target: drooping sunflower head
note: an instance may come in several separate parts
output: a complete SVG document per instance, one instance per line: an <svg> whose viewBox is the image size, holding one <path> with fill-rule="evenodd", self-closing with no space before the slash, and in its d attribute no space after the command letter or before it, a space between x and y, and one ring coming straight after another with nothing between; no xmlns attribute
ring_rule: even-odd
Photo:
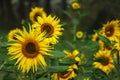
<svg viewBox="0 0 120 80"><path fill-rule="evenodd" d="M78 31L76 34L77 39L78 38L82 38L83 36L83 32L82 31Z"/></svg>
<svg viewBox="0 0 120 80"><path fill-rule="evenodd" d="M60 19L59 19L56 17L54 16L53 18L50 14L49 16L39 17L38 18L38 22L34 23L32 27L37 31L35 32L43 33L41 32L46 32L47 38L47 40L54 44L55 44L59 41L56 39L58 39L61 34L62 36L62 32L60 31L65 30L61 27L62 25L60 23Z"/></svg>
<svg viewBox="0 0 120 80"><path fill-rule="evenodd" d="M72 66L71 64L65 72L58 73L54 73L53 76L53 80L67 80L75 78L77 75L75 71L76 70L78 70L78 66L76 64L72 64Z"/></svg>
<svg viewBox="0 0 120 80"><path fill-rule="evenodd" d="M12 60L16 59L17 60L15 64L18 64L18 69L21 70L23 71L21 72L29 72L31 69L33 72L37 71L38 67L42 67L40 68L44 69L48 66L47 65L44 58L45 55L51 55L47 53L49 52L51 48L48 44L48 41L47 43L45 39L44 41L45 37L44 39L44 34L40 33L42 34L35 34L34 30L30 29L29 32L24 28L23 27L23 31L20 32L19 35L16 35L16 39L18 39L13 43L9 44L8 50L8 54L12 56L11 57L10 59Z"/></svg>
<svg viewBox="0 0 120 80"><path fill-rule="evenodd" d="M111 54L110 50L101 50L97 52L94 56L96 61L94 63L93 61L94 68L97 68L105 72L106 73L112 72L110 71L115 68L114 67L113 61L114 62L112 57Z"/></svg>
<svg viewBox="0 0 120 80"><path fill-rule="evenodd" d="M71 6L73 10L77 10L80 9L81 6L80 5L78 2L75 1L71 3Z"/></svg>
<svg viewBox="0 0 120 80"><path fill-rule="evenodd" d="M9 32L7 38L8 36L8 41L12 41L17 40L15 36L17 33L18 35L20 31L21 30L17 28L15 29L14 29Z"/></svg>
<svg viewBox="0 0 120 80"><path fill-rule="evenodd" d="M119 28L120 24L119 20L113 20L109 22L107 22L107 23L103 25L103 27L101 31L103 35L111 40L114 40L114 36L115 37L120 35L120 26Z"/></svg>
<svg viewBox="0 0 120 80"><path fill-rule="evenodd" d="M78 50L74 50L72 53L65 50L64 51L65 55L66 54L65 58L70 58L75 60L79 63L81 63L81 60L79 56L78 58L79 51Z"/></svg>
<svg viewBox="0 0 120 80"><path fill-rule="evenodd" d="M33 23L37 21L37 17L40 16L38 17L42 17L46 15L46 13L43 8L39 7L35 7L33 8L32 8L30 13L29 14L30 19Z"/></svg>

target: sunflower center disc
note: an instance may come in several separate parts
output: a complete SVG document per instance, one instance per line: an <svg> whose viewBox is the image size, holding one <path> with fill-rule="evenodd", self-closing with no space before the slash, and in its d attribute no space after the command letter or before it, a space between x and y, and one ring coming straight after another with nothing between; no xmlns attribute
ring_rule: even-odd
<svg viewBox="0 0 120 80"><path fill-rule="evenodd" d="M35 44L31 43L28 43L26 46L26 51L31 54L33 54L37 51L36 50Z"/></svg>
<svg viewBox="0 0 120 80"><path fill-rule="evenodd" d="M48 34L51 30L51 29L49 25L45 25L43 29L43 30L47 31Z"/></svg>
<svg viewBox="0 0 120 80"><path fill-rule="evenodd" d="M46 31L47 33L47 34L51 35L53 33L53 29L54 30L52 25L47 23L43 24L42 27L41 32Z"/></svg>
<svg viewBox="0 0 120 80"><path fill-rule="evenodd" d="M38 13L36 13L34 17L34 20L37 21L38 21L37 18L39 15L40 17L42 16Z"/></svg>
<svg viewBox="0 0 120 80"><path fill-rule="evenodd" d="M110 37L111 36L112 36L114 32L114 28L112 26L111 24L111 26L106 28L105 31L106 36Z"/></svg>

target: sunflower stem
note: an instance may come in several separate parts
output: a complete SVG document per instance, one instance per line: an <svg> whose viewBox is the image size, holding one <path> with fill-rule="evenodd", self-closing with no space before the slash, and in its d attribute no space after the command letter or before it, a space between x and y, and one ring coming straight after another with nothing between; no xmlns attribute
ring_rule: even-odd
<svg viewBox="0 0 120 80"><path fill-rule="evenodd" d="M119 67L120 69L120 64L119 57L120 59L119 55L119 51L117 49L117 64L118 68L117 68L119 80L120 80L120 70Z"/></svg>
<svg viewBox="0 0 120 80"><path fill-rule="evenodd" d="M76 35L75 37L77 27L76 24L73 28L73 42L77 41L76 40Z"/></svg>
<svg viewBox="0 0 120 80"><path fill-rule="evenodd" d="M0 69L1 71L4 66L5 63L6 65L6 61L5 60L1 66L0 65Z"/></svg>

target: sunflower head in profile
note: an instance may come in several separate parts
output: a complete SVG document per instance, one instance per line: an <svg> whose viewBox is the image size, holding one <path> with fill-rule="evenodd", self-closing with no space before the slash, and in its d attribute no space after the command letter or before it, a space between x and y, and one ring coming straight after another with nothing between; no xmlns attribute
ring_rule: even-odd
<svg viewBox="0 0 120 80"><path fill-rule="evenodd" d="M77 1L75 1L71 3L71 6L73 10L77 10L80 9L81 6L80 5Z"/></svg>
<svg viewBox="0 0 120 80"><path fill-rule="evenodd" d="M55 44L59 41L56 39L60 38L58 36L62 35L62 32L60 31L65 30L61 27L62 25L60 23L60 19L59 19L54 16L53 18L50 14L49 16L39 17L38 18L38 22L34 23L32 26L35 30L35 32L42 33L42 32L46 32L46 37L47 35L46 40L49 41L51 42L49 43Z"/></svg>
<svg viewBox="0 0 120 80"><path fill-rule="evenodd" d="M37 21L37 17L39 16L42 17L46 15L46 13L43 8L39 7L35 7L33 8L32 8L29 14L30 19L33 23Z"/></svg>
<svg viewBox="0 0 120 80"><path fill-rule="evenodd" d="M78 38L82 38L83 36L83 32L82 31L78 31L76 34L77 39Z"/></svg>
<svg viewBox="0 0 120 80"><path fill-rule="evenodd" d="M77 75L75 71L78 70L78 66L75 64L73 64L69 66L68 69L64 72L59 73L55 73L52 75L53 79L54 80L69 80L75 78Z"/></svg>
<svg viewBox="0 0 120 80"><path fill-rule="evenodd" d="M114 70L114 64L113 63L114 61L111 55L111 51L109 50L99 50L94 56L95 58L95 62L93 62L94 68L97 68L101 70L106 73L112 72L111 71L113 68Z"/></svg>
<svg viewBox="0 0 120 80"><path fill-rule="evenodd" d="M19 35L16 34L16 38L17 40L13 43L7 45L9 45L8 50L8 54L11 55L10 59L12 60L16 59L16 63L14 64L18 64L18 69L21 70L23 71L21 72L29 72L31 69L33 72L37 71L38 67L42 67L40 68L45 69L47 66L47 64L46 64L44 56L47 55L51 56L50 55L48 52L50 51L51 47L49 46L47 41L43 39L45 39L44 37L44 33L39 34L35 34L34 31L35 30L33 30L29 27L30 28L29 31L29 33L23 26L23 30L19 33Z"/></svg>
<svg viewBox="0 0 120 80"><path fill-rule="evenodd" d="M109 22L108 22L105 24L103 26L102 31L101 29L102 35L103 35L109 39L111 40L115 40L113 39L117 36L120 36L120 26L119 28L120 24L119 20L113 20Z"/></svg>
<svg viewBox="0 0 120 80"><path fill-rule="evenodd" d="M8 41L13 41L18 39L14 36L17 34L19 34L20 30L21 29L15 28L17 29L10 30L10 33L9 31L7 38L8 36Z"/></svg>

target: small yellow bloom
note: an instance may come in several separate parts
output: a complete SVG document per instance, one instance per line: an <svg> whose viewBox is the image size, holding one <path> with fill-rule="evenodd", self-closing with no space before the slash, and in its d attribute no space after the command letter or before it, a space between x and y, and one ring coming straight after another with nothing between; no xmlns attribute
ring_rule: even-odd
<svg viewBox="0 0 120 80"><path fill-rule="evenodd" d="M77 2L72 2L71 7L72 5L72 8L76 10L76 9L80 9L80 4Z"/></svg>
<svg viewBox="0 0 120 80"><path fill-rule="evenodd" d="M78 31L76 34L77 39L78 38L82 38L83 36L83 32L82 31Z"/></svg>

